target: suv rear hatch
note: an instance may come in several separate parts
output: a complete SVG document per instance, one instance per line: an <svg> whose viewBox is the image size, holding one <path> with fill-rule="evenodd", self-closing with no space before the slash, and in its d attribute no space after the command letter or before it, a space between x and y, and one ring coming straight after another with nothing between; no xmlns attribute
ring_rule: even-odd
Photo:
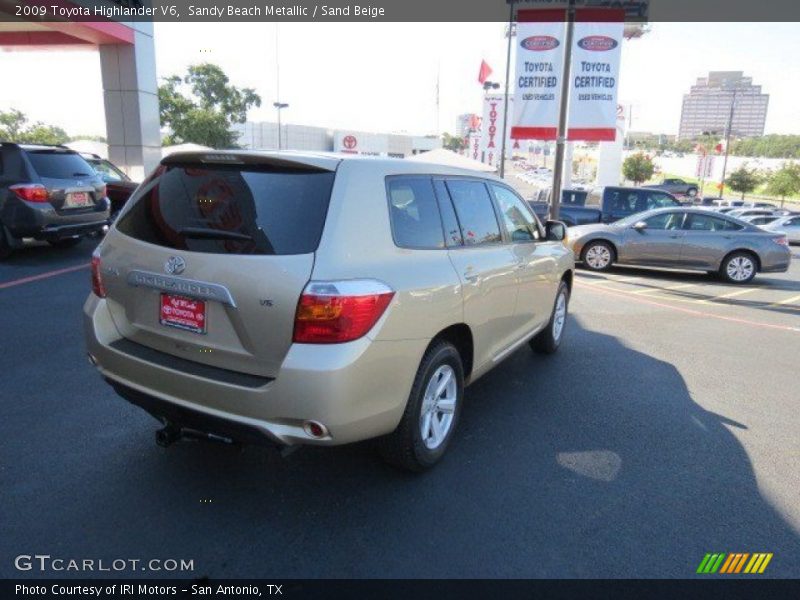
<svg viewBox="0 0 800 600"><path fill-rule="evenodd" d="M43 148L41 149L25 149L25 155L35 174L48 191L48 201L57 211L67 213L95 210L104 197L105 185L89 163L78 154L71 150L59 148Z"/></svg>
<svg viewBox="0 0 800 600"><path fill-rule="evenodd" d="M299 296L311 275L315 253L323 230L338 160L327 158L284 158L273 155L220 153L172 155L139 187L100 249L101 270L112 317L121 334L130 341L182 358L228 370L275 378L292 341L295 314Z"/></svg>

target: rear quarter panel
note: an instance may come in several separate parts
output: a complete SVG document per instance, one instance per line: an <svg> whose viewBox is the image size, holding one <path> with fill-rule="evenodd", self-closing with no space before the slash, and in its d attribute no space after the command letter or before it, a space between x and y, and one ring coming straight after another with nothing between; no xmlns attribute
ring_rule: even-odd
<svg viewBox="0 0 800 600"><path fill-rule="evenodd" d="M397 248L393 240L384 178L391 175L425 175L448 174L433 166L420 164L399 165L391 161L354 160L342 162L337 172L325 227L316 257L312 278L318 280L369 278L383 281L397 292L384 316L371 334L378 340L431 339L436 333L453 324L463 322L461 284L445 249L423 250Z"/></svg>

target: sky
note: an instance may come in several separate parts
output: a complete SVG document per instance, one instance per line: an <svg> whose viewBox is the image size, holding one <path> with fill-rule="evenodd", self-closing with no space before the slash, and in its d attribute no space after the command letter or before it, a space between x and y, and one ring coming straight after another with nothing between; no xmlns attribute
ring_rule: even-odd
<svg viewBox="0 0 800 600"><path fill-rule="evenodd" d="M291 104L282 114L284 122L356 130L423 134L454 130L457 114L480 111L482 90L476 79L482 58L494 69L492 80L505 81L505 44L503 23L280 23L156 23L155 28L157 70L159 78L184 73L188 65L210 61L223 67L234 85L254 88L263 98L263 106L250 111L249 120L274 121L278 81L276 66L279 62L280 100ZM677 134L682 98L695 80L711 70L741 70L771 95L765 132L800 135L800 23L654 23L644 37L623 43L620 78L619 103L633 107L632 130ZM15 81L21 84L0 86L0 111L18 107L32 119L60 126L72 135L105 133L99 59L97 51L50 51L0 52L0 71L5 82ZM439 82L439 108L436 104L437 77Z"/></svg>

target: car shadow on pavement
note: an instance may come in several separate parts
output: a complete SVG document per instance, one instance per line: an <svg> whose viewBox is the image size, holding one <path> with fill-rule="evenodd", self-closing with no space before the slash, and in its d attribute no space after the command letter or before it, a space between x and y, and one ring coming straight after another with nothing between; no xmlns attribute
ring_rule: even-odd
<svg viewBox="0 0 800 600"><path fill-rule="evenodd" d="M707 411L694 401L681 374L672 365L622 344L617 338L586 329L572 317L560 353L544 358L525 347L469 388L461 421L447 456L435 469L420 475L402 473L380 462L369 443L331 449L305 448L285 459L261 447L240 449L206 443L183 443L164 449L154 446L155 421L115 396L86 365L82 387L65 387L30 399L50 409L47 419L60 425L56 437L17 406L2 427L25 429L24 444L2 445L9 467L2 476L8 507L3 549L8 557L29 550L76 558L179 558L195 560L192 573L150 573L146 575L233 577L502 577L692 577L705 552L774 552L767 576L800 577L798 535L760 493L749 458L731 430L749 426ZM81 346L53 348L52 364L84 364ZM10 561L5 561L2 574L10 577Z"/></svg>

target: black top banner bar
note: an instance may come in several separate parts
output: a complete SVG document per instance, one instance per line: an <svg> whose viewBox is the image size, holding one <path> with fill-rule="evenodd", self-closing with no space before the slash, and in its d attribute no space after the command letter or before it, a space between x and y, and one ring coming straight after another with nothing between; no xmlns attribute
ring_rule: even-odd
<svg viewBox="0 0 800 600"><path fill-rule="evenodd" d="M107 20L122 21L201 22L475 22L503 22L509 19L509 0L366 0L350 2L346 0L297 0L278 3L262 0L0 0L0 21L74 21L93 22ZM574 7L623 8L629 21L707 22L800 22L800 0L571 0ZM570 0L513 0L514 8L558 8L567 6Z"/></svg>

